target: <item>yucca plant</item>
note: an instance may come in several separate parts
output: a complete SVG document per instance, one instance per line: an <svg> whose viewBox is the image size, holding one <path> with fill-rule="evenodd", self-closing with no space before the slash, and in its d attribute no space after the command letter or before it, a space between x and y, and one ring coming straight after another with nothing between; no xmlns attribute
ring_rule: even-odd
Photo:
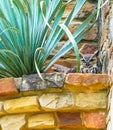
<svg viewBox="0 0 113 130"><path fill-rule="evenodd" d="M80 67L80 62L79 53L77 45L81 40L89 31L93 25L94 23L90 24L92 20L96 15L98 18L99 11L100 5L101 7L102 2L103 1L99 0L100 2L98 8L98 10L96 10L78 27L75 31L73 35L70 32L67 27L79 12L87 0L76 0L76 4L75 5L72 9L69 15L64 21L61 25L60 23L61 19L67 6L72 0L68 0L68 1L64 3L63 0L32 0L28 2L28 0L0 0L0 56L0 76L3 77L11 77L9 76L17 77L21 76L24 74L32 74L38 72L41 78L40 72L46 72L49 67L59 58L65 54L71 49L74 48L75 54L77 59L77 63L78 67L77 71L79 71ZM49 56L54 49L58 44L62 37L63 37L64 33L67 33L69 39L62 47L57 53L57 54L50 59L49 63L45 64Z"/></svg>

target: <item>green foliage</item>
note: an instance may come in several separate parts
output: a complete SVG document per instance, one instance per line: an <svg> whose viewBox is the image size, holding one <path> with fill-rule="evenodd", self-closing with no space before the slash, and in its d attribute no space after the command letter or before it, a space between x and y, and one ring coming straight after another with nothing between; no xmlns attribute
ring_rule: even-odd
<svg viewBox="0 0 113 130"><path fill-rule="evenodd" d="M78 73L80 69L80 61L78 49L77 45L81 40L88 32L90 30L94 23L90 24L91 20L96 16L97 11L95 11L76 29L73 35L70 33L67 27L79 12L80 10L87 0L76 0L76 3L69 15L64 21L61 25L60 23L61 19L67 6L71 1L72 0L70 0L66 3L63 2L63 0L32 0L29 4L28 0L0 0L0 40L1 38L0 45L0 76L3 77L11 77L9 76L17 77L21 76L24 74L29 74L36 73L36 70L40 76L41 78L40 72L46 72L47 69L59 58L65 54L71 49L74 47L75 54L77 58L78 68ZM56 55L52 57L48 64L45 64L49 56L54 49L56 47L63 36L65 32L66 32L69 38L69 39L62 47L57 53ZM100 4L98 7L99 8Z"/></svg>

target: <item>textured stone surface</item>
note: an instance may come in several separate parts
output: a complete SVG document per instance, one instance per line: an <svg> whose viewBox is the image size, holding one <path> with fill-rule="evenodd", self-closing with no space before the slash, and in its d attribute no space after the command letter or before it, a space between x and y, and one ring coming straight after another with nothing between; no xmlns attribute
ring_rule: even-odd
<svg viewBox="0 0 113 130"><path fill-rule="evenodd" d="M63 87L64 80L65 76L65 74L61 73L43 73L41 74L44 80L44 81L41 79L40 78L38 75L38 74L29 75L27 76L28 75L23 76L23 80L21 88L20 86L20 91L25 91L36 90L40 90L50 88L59 88Z"/></svg>
<svg viewBox="0 0 113 130"><path fill-rule="evenodd" d="M54 56L58 51L59 50L60 50L62 46L66 43L66 41L63 41L59 42L59 43L55 48L50 55L50 57ZM72 49L64 55L61 57L67 58L71 57L75 57L75 55L73 49ZM66 60L67 60L67 59L66 58Z"/></svg>
<svg viewBox="0 0 113 130"><path fill-rule="evenodd" d="M113 28L112 30L113 26L113 0L111 0L110 3L111 3L109 7L109 5L104 6L102 14L103 18L102 16L102 28L101 32L102 30L101 40L102 38L101 43L101 54L100 56L102 60L102 65L103 65L102 69L103 73L107 73L110 76L111 80L111 87L112 85L108 98L108 106L107 111L108 109L107 122L106 120L107 124L107 130L112 130L113 128L113 84L112 86L113 82ZM110 12L109 14L109 10L110 8ZM102 0L104 1L106 0Z"/></svg>
<svg viewBox="0 0 113 130"><path fill-rule="evenodd" d="M90 92L97 91L105 89L109 87L109 76L105 74L81 74L77 73L79 74L75 73L76 74L72 73L74 74L67 74L64 87L66 89L70 90L74 91L73 90L77 91L86 92Z"/></svg>
<svg viewBox="0 0 113 130"><path fill-rule="evenodd" d="M99 93L80 93L76 95L75 101L75 105L79 108L83 110L86 109L91 109L89 110L94 109L100 109L104 108L105 109L107 105L107 93L105 92L101 92Z"/></svg>
<svg viewBox="0 0 113 130"><path fill-rule="evenodd" d="M17 88L17 89L21 89L20 88L22 84L22 77L18 78L14 78L15 84Z"/></svg>
<svg viewBox="0 0 113 130"><path fill-rule="evenodd" d="M20 130L25 124L26 123L25 118L25 114L19 114L17 115L13 115L5 116L0 118L0 123L2 130Z"/></svg>
<svg viewBox="0 0 113 130"><path fill-rule="evenodd" d="M97 35L98 29L96 24L95 26L93 26L86 36L82 39L84 40L95 41L97 40ZM77 28L83 23L78 21L77 23L76 21L74 22L69 25L69 29L71 33L74 33ZM68 36L65 34L62 39L63 40L68 40Z"/></svg>
<svg viewBox="0 0 113 130"><path fill-rule="evenodd" d="M91 54L95 54L94 53L97 49L97 44L91 43L93 44L84 43L86 44L83 44L79 51L83 54L87 54L87 53Z"/></svg>
<svg viewBox="0 0 113 130"><path fill-rule="evenodd" d="M108 14L110 9L110 5L109 2L102 8L103 18L105 19ZM105 2L105 0L102 1ZM110 1L111 2L113 0Z"/></svg>
<svg viewBox="0 0 113 130"><path fill-rule="evenodd" d="M18 93L18 92L15 85L14 80L14 78L4 78L0 79L0 96L5 95L13 95Z"/></svg>
<svg viewBox="0 0 113 130"><path fill-rule="evenodd" d="M87 128L91 128L94 129L92 128L97 129L102 129L106 128L106 113L104 112L90 112L88 113L84 113L83 116L84 120L84 124L86 127Z"/></svg>
<svg viewBox="0 0 113 130"><path fill-rule="evenodd" d="M84 54L85 53L86 54L87 53L91 53L91 54L95 52L97 49L97 42L91 41L93 42L89 41L91 42L85 41L81 42L83 41L81 41L78 46L78 47L80 50L80 52ZM73 49L72 49L64 55L61 57L66 58L66 60L64 59L60 59L57 61L61 60L63 62L69 62L67 61L72 59L73 61L73 57L75 61L75 57L76 57ZM63 41L59 42L59 43L50 55L50 57L54 56L58 51L58 50L62 49L61 48L65 43L65 41ZM71 67L71 64L70 65Z"/></svg>
<svg viewBox="0 0 113 130"><path fill-rule="evenodd" d="M60 59L55 62L55 64L62 65L66 67L70 68L74 67L76 63L76 59L75 58L73 59L67 58L66 60L64 59ZM55 71L51 68L55 65L51 66L48 70L48 72L53 72Z"/></svg>
<svg viewBox="0 0 113 130"><path fill-rule="evenodd" d="M47 111L48 110L52 111L53 110L64 110L73 109L71 108L74 104L74 101L71 93L47 93L49 94L44 94L39 98L39 102L42 108Z"/></svg>
<svg viewBox="0 0 113 130"><path fill-rule="evenodd" d="M4 110L9 113L16 113L31 112L36 112L40 111L39 106L37 101L37 97L36 96L33 96L29 97L24 97L16 99L10 100L5 101L4 104Z"/></svg>
<svg viewBox="0 0 113 130"><path fill-rule="evenodd" d="M76 14L76 18L82 19L87 17L88 15L92 13L92 11L96 8L96 4L93 0L93 2L86 2L86 3L78 14L77 16ZM68 6L63 16L63 17L67 17L68 16L70 11L73 7L75 2L71 2Z"/></svg>
<svg viewBox="0 0 113 130"><path fill-rule="evenodd" d="M3 111L3 102L0 102L0 116L4 114L6 113Z"/></svg>
<svg viewBox="0 0 113 130"><path fill-rule="evenodd" d="M77 113L64 113L58 112L57 114L59 122L59 126L58 124L59 128L64 129L64 128L67 129L81 128L82 126L82 121L80 116L81 116L79 112Z"/></svg>
<svg viewBox="0 0 113 130"><path fill-rule="evenodd" d="M46 113L44 114L40 114L34 115L29 117L28 122L28 128L31 129L37 129L38 130L43 128L44 130L44 128L48 129L55 128L55 124L54 115L50 113Z"/></svg>

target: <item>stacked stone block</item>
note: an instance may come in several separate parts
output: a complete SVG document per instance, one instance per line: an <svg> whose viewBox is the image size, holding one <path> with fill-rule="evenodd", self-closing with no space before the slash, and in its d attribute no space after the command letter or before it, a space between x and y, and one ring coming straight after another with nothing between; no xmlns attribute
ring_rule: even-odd
<svg viewBox="0 0 113 130"><path fill-rule="evenodd" d="M113 24L113 0L110 0L108 4L104 7L102 11L101 24L102 25L100 29L100 32L102 32L101 36L100 49L101 53L100 54L100 58L102 62L102 72L108 74L110 76L111 88L109 92L108 101L107 112L108 110L107 121L107 130L112 130L113 128L113 117L112 119L113 111L113 84L112 86L113 80L113 30L112 32Z"/></svg>
<svg viewBox="0 0 113 130"><path fill-rule="evenodd" d="M87 1L82 8L75 18L69 25L68 27L71 33L74 33L76 31L77 27L81 25L86 18L95 10L97 6L97 2L92 0L88 1ZM78 44L79 46L80 49L83 46L81 45L88 44L96 44L97 46L98 42L98 23L95 23L95 24L88 34L84 37L82 41ZM73 0L67 7L65 11L62 19L61 22L61 24L64 20L69 14L76 2L76 0ZM65 42L68 38L69 37L65 34L58 45L53 52L52 52L50 57L56 54L56 53L62 46L63 44L64 46ZM67 54L61 57L66 58L67 61L67 58L72 59L74 58L75 60L75 55L73 49L67 53L65 53Z"/></svg>
<svg viewBox="0 0 113 130"><path fill-rule="evenodd" d="M109 79L108 75L104 74L74 74L54 73L50 73L48 74L43 74L44 82L36 75L22 76L24 77L13 79L15 78L8 78L0 79L0 122L1 130L35 130L33 129L40 130L40 129L47 130L85 130L92 129L94 130L99 129L104 130L106 129L107 101L107 93L109 89ZM7 86L7 91L5 90Z"/></svg>

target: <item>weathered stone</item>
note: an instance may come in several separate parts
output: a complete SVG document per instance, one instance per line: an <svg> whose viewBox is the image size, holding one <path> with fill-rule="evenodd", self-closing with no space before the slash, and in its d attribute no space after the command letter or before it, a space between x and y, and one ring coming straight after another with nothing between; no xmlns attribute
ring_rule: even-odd
<svg viewBox="0 0 113 130"><path fill-rule="evenodd" d="M0 116L4 114L6 113L3 111L3 102L0 102Z"/></svg>
<svg viewBox="0 0 113 130"><path fill-rule="evenodd" d="M14 115L4 116L0 118L0 123L2 130L20 130L25 124L26 123L25 118L25 114L17 114L19 115Z"/></svg>
<svg viewBox="0 0 113 130"><path fill-rule="evenodd" d="M48 94L43 94L40 98L39 96L39 101L40 105L45 111L60 110L65 110L72 109L72 108L74 104L74 102L73 97L71 93L46 93Z"/></svg>
<svg viewBox="0 0 113 130"><path fill-rule="evenodd" d="M32 96L30 97L24 97L16 99L8 100L4 102L4 110L9 113L16 113L31 112L36 112L40 111L38 102L37 101L37 97L36 96Z"/></svg>
<svg viewBox="0 0 113 130"><path fill-rule="evenodd" d="M31 129L39 129L37 130L42 129L48 129L55 128L55 122L54 115L51 113L46 113L44 114L40 114L34 115L29 117L28 122L28 128Z"/></svg>
<svg viewBox="0 0 113 130"><path fill-rule="evenodd" d="M67 73L65 82L64 87L65 89L73 91L86 92L95 92L100 90L107 89L109 86L109 76L105 74L89 74L73 73L74 74L70 73L72 74L68 74Z"/></svg>
<svg viewBox="0 0 113 130"><path fill-rule="evenodd" d="M86 109L90 110L89 109L91 110L92 109L105 109L107 105L107 93L105 92L101 92L99 93L82 93L76 94L75 102L75 106L82 110Z"/></svg>
<svg viewBox="0 0 113 130"><path fill-rule="evenodd" d="M97 39L97 34L98 30L97 25L93 26L92 28L88 33L83 39L83 40L96 41ZM81 22L73 22L75 23L71 23L68 28L69 28L70 32L73 34L77 28L78 27L83 23ZM63 40L68 40L68 36L65 34L62 39Z"/></svg>
<svg viewBox="0 0 113 130"><path fill-rule="evenodd" d="M55 55L57 55L55 54L59 51L57 50L60 50L62 46L66 43L66 41L63 41L59 42L59 43L52 52L49 57L51 57ZM64 55L61 57L66 58L75 57L74 50L72 49Z"/></svg>
<svg viewBox="0 0 113 130"><path fill-rule="evenodd" d="M65 128L66 129L70 129L81 128L82 126L82 121L80 116L81 116L79 112L77 113L64 113L58 112L57 114L59 122L59 126L58 124L59 128L64 129Z"/></svg>
<svg viewBox="0 0 113 130"><path fill-rule="evenodd" d="M98 129L102 129L106 128L106 113L104 112L87 112L89 113L84 113L83 116L84 120L84 124L86 128Z"/></svg>
<svg viewBox="0 0 113 130"><path fill-rule="evenodd" d="M97 41L98 39L98 34L97 36L98 32L98 28L96 24L95 26L93 26L86 36L82 39L92 41Z"/></svg>
<svg viewBox="0 0 113 130"><path fill-rule="evenodd" d="M83 54L94 54L95 52L96 50L97 52L97 44L91 43L93 44L84 43L86 44L83 44L79 51Z"/></svg>
<svg viewBox="0 0 113 130"><path fill-rule="evenodd" d="M65 67L72 68L76 65L76 59L75 58L73 59L67 58L66 60L64 59L60 59L55 62L55 64L61 65ZM53 72L55 71L52 69L54 65L50 67L47 72L50 72L48 73Z"/></svg>
<svg viewBox="0 0 113 130"><path fill-rule="evenodd" d="M92 41L88 42L82 41L84 42L80 42L78 46L78 47L80 50L80 52L84 54L85 52L85 54L88 53L92 53L90 54L95 53L93 52L97 50L97 43L93 41L91 42ZM64 62L68 62L68 59L69 61L71 57L72 60L77 58L74 57L76 57L74 52L73 47L71 50L64 55L63 54L62 58L66 58L66 61L65 59L61 59L63 63ZM50 57L54 56L58 51L58 50L62 49L61 48L65 43L65 41L63 41L59 42L59 43L56 47L52 52L50 55ZM74 66L72 65L70 64L70 66ZM58 62L60 60L59 58ZM56 62L57 64L57 61Z"/></svg>
<svg viewBox="0 0 113 130"><path fill-rule="evenodd" d="M86 3L82 8L80 12L76 15L76 18L81 19L86 18L88 16L90 16L88 15L92 13L92 12L96 7L96 2L86 2ZM73 7L74 7L75 1L74 1L70 3L66 9L64 15L63 16L64 18L68 16L69 16L69 14Z"/></svg>
<svg viewBox="0 0 113 130"><path fill-rule="evenodd" d="M22 77L18 77L20 78L14 78L15 84L17 88L17 89L21 89L20 88L22 84Z"/></svg>
<svg viewBox="0 0 113 130"><path fill-rule="evenodd" d="M14 78L3 78L1 79L0 80L0 96L7 95L14 95L18 93L18 92L15 85Z"/></svg>
<svg viewBox="0 0 113 130"><path fill-rule="evenodd" d="M20 91L24 91L37 90L41 90L51 88L62 88L63 86L65 75L64 73L43 73L41 74L44 80L44 81L37 75L39 74L28 75L24 75L23 78L22 86L20 87Z"/></svg>
<svg viewBox="0 0 113 130"><path fill-rule="evenodd" d="M109 120L109 123L107 125L107 130L112 130L112 124Z"/></svg>
<svg viewBox="0 0 113 130"><path fill-rule="evenodd" d="M102 9L103 20L104 19L105 19L109 12L110 8L110 6L109 2L107 3L106 3ZM104 3L106 0L103 0Z"/></svg>
<svg viewBox="0 0 113 130"><path fill-rule="evenodd" d="M108 56L108 52L106 50L105 55L103 58L103 64L102 69L102 73L108 73L108 63L109 63L108 59L109 61Z"/></svg>
<svg viewBox="0 0 113 130"><path fill-rule="evenodd" d="M108 111L106 121L106 123L109 125L107 126L109 129L107 130L113 130L111 129L110 129L111 127L112 129L113 119L113 115L112 117L113 113L113 108L112 110L113 106L113 84L109 93L108 100L108 105L107 109Z"/></svg>

